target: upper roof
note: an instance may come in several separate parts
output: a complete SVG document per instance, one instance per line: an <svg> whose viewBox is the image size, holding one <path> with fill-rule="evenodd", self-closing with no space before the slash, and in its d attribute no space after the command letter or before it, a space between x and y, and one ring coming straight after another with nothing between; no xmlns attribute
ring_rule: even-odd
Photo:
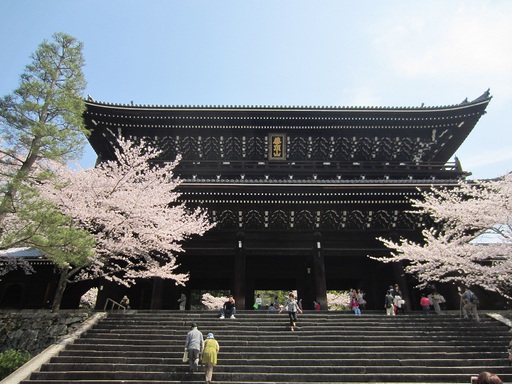
<svg viewBox="0 0 512 384"><path fill-rule="evenodd" d="M376 112L394 112L398 111L402 113L406 111L415 112L452 110L457 109L463 109L476 104L488 103L492 97L489 88L486 92L472 101L464 100L457 104L441 106L428 106L422 105L419 107L415 106L405 107L384 107L367 106L363 107L341 106L270 106L266 105L262 106L234 105L157 105L135 104L133 102L129 104L104 102L95 100L89 95L85 101L88 106L101 106L106 109L116 110L135 111L139 110L148 111L251 111L281 111L298 112L303 111L310 112L314 111L337 112L350 112L357 111L358 113L365 112L375 113Z"/></svg>
<svg viewBox="0 0 512 384"><path fill-rule="evenodd" d="M355 162L370 162L388 165L392 162L408 162L416 164L442 164L450 160L484 113L492 97L488 90L476 99L446 106L393 107L237 106L168 106L115 104L95 101L90 96L86 101L87 109L84 116L87 127L93 131L88 140L101 159L113 158L112 141L116 141L112 135L120 134L126 137L143 137L166 149L162 160L173 159L179 152L182 156L182 167L188 162L202 161L201 168L208 161L268 161L268 138L272 133L285 134L287 156L285 160L294 161L336 162L336 167L344 167Z"/></svg>

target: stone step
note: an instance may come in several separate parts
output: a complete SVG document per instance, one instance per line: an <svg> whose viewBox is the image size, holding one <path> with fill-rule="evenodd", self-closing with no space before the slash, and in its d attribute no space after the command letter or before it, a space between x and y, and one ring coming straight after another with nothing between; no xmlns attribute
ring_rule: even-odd
<svg viewBox="0 0 512 384"><path fill-rule="evenodd" d="M486 352L477 352L472 354L465 351L455 352L451 350L441 353L425 355L421 350L417 349L415 351L385 350L385 356L399 361L406 359L416 359L420 361L428 361L431 359L476 359L480 358L491 359L498 359L502 364L506 359L507 355L504 349L501 351L494 350ZM226 351L222 348L222 358L234 360L239 359L247 359L254 360L258 359L271 360L293 360L293 355L287 352L266 351L262 352L243 352L236 350ZM70 356L78 359L91 356L106 357L132 358L141 356L141 352L132 350L128 351L116 350L107 351L89 350L65 350L58 356ZM317 352L310 351L307 355L311 360L341 360L354 358L354 351L342 352L337 351L329 352L322 351ZM148 357L164 359L173 359L174 362L181 359L183 351L176 351L172 352L168 351L162 352L144 351L144 356ZM360 351L356 355L362 359L369 359L376 358L376 351Z"/></svg>
<svg viewBox="0 0 512 384"><path fill-rule="evenodd" d="M506 335L508 330L501 328L494 328L493 325L468 328L452 326L419 328L383 327L374 327L370 326L366 327L358 326L353 329L338 325L328 326L326 330L321 330L323 325L311 325L300 323L297 323L298 329L304 333L314 333L318 335L330 335L334 334L345 335L360 335L361 331L356 329L365 328L365 335L374 335L401 334L410 336L414 335L449 334L454 334L465 336L470 336L476 332L480 335ZM250 325L232 324L229 326L219 326L218 324L198 323L199 329L203 331L207 330L230 333L242 334L263 334L273 332L281 332L284 330L289 330L289 322L276 324L271 327L263 327L256 325ZM125 334L131 334L144 333L149 335L154 334L177 334L189 331L190 327L162 326L148 324L135 327L128 326L121 332ZM105 334L108 333L120 333L119 327L110 327L108 328L100 328L94 331ZM145 332L146 329L151 331Z"/></svg>
<svg viewBox="0 0 512 384"><path fill-rule="evenodd" d="M334 373L339 374L358 374L399 373L405 371L411 374L432 373L448 374L462 373L467 372L468 366L439 366L431 365L427 366L411 365L366 365L362 364L346 365L284 365L278 360L272 360L270 366L253 365L251 361L247 361L245 365L237 364L239 365L220 364L214 368L216 373L235 373L239 372L250 373L283 373L292 372L296 374L309 374L313 373L322 374ZM109 364L101 363L91 364L69 363L51 363L44 366L41 372L57 372L61 371L68 372L125 372L178 373L183 372L188 373L188 366L185 364L171 364L167 365L157 364ZM502 367L494 365L494 373L507 373L510 371L509 367ZM479 372L488 368L484 365L476 365L471 368Z"/></svg>
<svg viewBox="0 0 512 384"><path fill-rule="evenodd" d="M183 383L183 380L139 380L135 381L127 380L74 380L73 383L92 384L121 384L125 383L140 384L174 384ZM49 381L43 380L31 380L30 382L26 381L22 381L21 384L46 384L50 383L57 384L69 384L69 380L53 380ZM204 384L204 377L197 372L193 377L187 378L186 383L193 384ZM231 384L270 384L266 381L230 381ZM433 382L405 382L400 382L400 384L430 384ZM284 381L286 382L279 382L279 384L296 384L296 382ZM452 381L452 382L438 382L435 384L453 384L456 382ZM324 382L321 384L339 384L340 380L336 382ZM354 381L350 384L366 384L369 382L362 382ZM372 384L388 384L391 382L372 382ZM463 383L469 384L464 381Z"/></svg>
<svg viewBox="0 0 512 384"><path fill-rule="evenodd" d="M511 337L506 326L482 315L482 322L461 321L455 313L425 318L418 314L394 317L372 314L358 318L349 314L312 311L299 316L299 327L296 332L289 332L287 316L249 311L238 313L236 319L219 320L214 312L187 313L178 311L149 312L128 311L111 314L46 364L25 383L142 383L205 382L202 372L189 373L187 364L181 362L185 337L192 321L197 322L202 333L213 332L220 344L219 365L215 366L214 381L229 383L289 383L310 382L327 383L470 383L470 377L484 370L490 370L506 381L512 382L512 372L508 364L506 347Z"/></svg>
<svg viewBox="0 0 512 384"><path fill-rule="evenodd" d="M353 354L339 354L332 356L325 354L317 356L313 355L308 358L298 358L283 354L274 357L270 356L250 359L240 357L239 353L223 354L219 365L236 366L240 365L269 366L277 360L281 366L330 366L340 364L346 366L362 365L367 366L445 366L449 367L456 366L503 366L501 359L506 358L505 354L494 354L482 358L468 359L465 354L458 357L435 358L421 359L422 355L418 352L417 356L408 356L408 358L370 358L375 355L361 355L357 358L353 358ZM51 359L51 364L74 364L79 363L84 365L99 364L140 364L169 366L177 363L181 354L176 353L171 356L161 357L119 356L120 357L104 356L58 356Z"/></svg>
<svg viewBox="0 0 512 384"><path fill-rule="evenodd" d="M470 353L477 353L496 350L497 345L488 344L484 345L467 345L461 344L447 345L436 343L432 343L420 346L412 344L406 345L376 345L371 343L366 345L359 343L351 343L347 345L305 345L294 343L290 345L282 345L278 343L270 348L265 346L251 345L223 345L221 349L225 352L235 351L244 352L268 351L270 349L274 352L306 353L331 351L344 352L368 352L383 353L390 350L390 348L394 348L403 352L413 352L421 348L422 352L426 353L430 353L452 351L462 351ZM101 351L115 351L124 345L120 344L82 344L76 343L68 348L71 350L84 351L90 350ZM162 344L160 345L131 345L126 347L133 351L138 351L142 352L149 351L162 351L175 350L179 351L182 347Z"/></svg>
<svg viewBox="0 0 512 384"><path fill-rule="evenodd" d="M455 372L449 373L432 372L428 373L423 372L419 373L388 372L376 373L366 373L362 368L361 372L323 373L295 374L293 370L284 373L266 372L259 373L249 372L214 372L214 382L233 382L244 381L248 382L259 381L269 383L294 382L292 383L309 382L385 382L389 383L412 382L436 383L440 382L453 383L470 383L471 374ZM198 376L202 377L202 373L198 372L193 374L189 372L171 372L111 371L100 371L88 372L82 371L80 372L37 372L33 374L35 380L66 380L74 382L81 380L86 380L119 382L162 381L182 380L188 382L192 376ZM512 375L504 370L493 369L504 382L512 380ZM480 372L481 368L477 367L474 372Z"/></svg>
<svg viewBox="0 0 512 384"><path fill-rule="evenodd" d="M293 342L298 340L307 341L309 345L346 342L365 343L384 343L413 342L425 344L433 342L461 342L466 343L470 342L489 343L500 342L505 338L510 337L510 334L489 335L479 334L466 335L462 336L459 334L418 334L416 338L412 335L393 334L379 335L348 335L336 333L330 334L326 338L322 338L313 333L307 334L300 328L293 333L288 330L278 335L272 333L272 338L264 337L271 334L258 336L253 333L241 334L228 334L221 331L208 328L208 332L214 332L218 340L229 340L230 343L238 344L257 343L260 345L275 345L277 340L280 343ZM82 338L76 341L76 343L132 344L163 343L163 344L184 342L184 338L187 332L186 330L180 333L176 333L172 335L151 336L147 336L136 334L89 334Z"/></svg>

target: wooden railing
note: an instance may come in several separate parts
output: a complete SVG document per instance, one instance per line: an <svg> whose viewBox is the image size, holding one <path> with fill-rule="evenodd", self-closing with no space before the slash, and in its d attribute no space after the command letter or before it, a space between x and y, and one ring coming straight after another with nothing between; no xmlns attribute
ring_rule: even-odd
<svg viewBox="0 0 512 384"><path fill-rule="evenodd" d="M119 309L126 310L126 307L119 303L109 298L107 298L107 299L104 306L104 310L107 310L107 308L111 303L111 308L109 308L113 310L115 309Z"/></svg>

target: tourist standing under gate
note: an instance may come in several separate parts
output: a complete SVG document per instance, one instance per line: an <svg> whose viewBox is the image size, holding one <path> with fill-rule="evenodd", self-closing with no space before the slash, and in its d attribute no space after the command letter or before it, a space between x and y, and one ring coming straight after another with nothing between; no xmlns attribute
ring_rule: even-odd
<svg viewBox="0 0 512 384"><path fill-rule="evenodd" d="M423 292L422 297L420 300L420 305L422 308L424 316L430 316L430 306L431 304L429 298L428 298L426 293L424 293Z"/></svg>
<svg viewBox="0 0 512 384"><path fill-rule="evenodd" d="M186 308L186 304L187 298L185 294L183 293L181 293L181 295L179 299L178 298L179 310L184 311Z"/></svg>
<svg viewBox="0 0 512 384"><path fill-rule="evenodd" d="M384 306L386 310L386 315L395 315L394 306L394 298L392 292L392 290L388 290L388 292L386 293Z"/></svg>
<svg viewBox="0 0 512 384"><path fill-rule="evenodd" d="M478 305L479 301L477 296L470 290L467 287L465 291L461 296L462 302L462 311L464 319L468 319L468 312L471 312L472 316L477 320L475 321L480 321L480 319L477 310Z"/></svg>
<svg viewBox="0 0 512 384"><path fill-rule="evenodd" d="M431 304L433 307L436 314L441 314L441 309L440 304L441 300L441 296L437 291L435 284L429 284L427 287L429 291L429 293L428 297L431 302Z"/></svg>
<svg viewBox="0 0 512 384"><path fill-rule="evenodd" d="M365 298L365 294L363 290L362 289L358 289L357 292L357 300L361 309L365 309L366 303L367 303Z"/></svg>
<svg viewBox="0 0 512 384"><path fill-rule="evenodd" d="M405 313L405 301L403 297L402 291L400 289L398 284L395 284L393 289L394 305L394 310L396 315L400 310L404 315Z"/></svg>
<svg viewBox="0 0 512 384"><path fill-rule="evenodd" d="M213 333L208 333L207 337L204 343L204 349L202 358L202 362L205 368L205 380L206 384L210 384L212 381L213 371L214 367L217 363L217 356L220 348L218 343L215 339Z"/></svg>

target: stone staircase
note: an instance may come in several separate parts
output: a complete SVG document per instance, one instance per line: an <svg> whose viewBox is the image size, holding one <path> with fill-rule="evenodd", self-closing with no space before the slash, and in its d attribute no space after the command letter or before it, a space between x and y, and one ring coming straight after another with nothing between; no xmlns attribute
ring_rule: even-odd
<svg viewBox="0 0 512 384"><path fill-rule="evenodd" d="M470 383L470 377L484 370L498 374L504 382L512 383L512 370L507 359L507 346L512 336L507 326L482 314L482 322L460 320L458 312L425 318L418 312L389 318L381 313L366 312L359 318L350 313L311 311L299 316L298 329L293 332L288 329L288 315L258 311L238 311L236 319L220 320L215 312L143 311L113 312L31 376L24 384L51 383L204 383L203 372L188 373L188 365L181 362L185 338L193 320L203 333L213 332L220 345L219 364L215 367L213 381L221 383L297 383L301 382L334 383L348 382L411 383Z"/></svg>

